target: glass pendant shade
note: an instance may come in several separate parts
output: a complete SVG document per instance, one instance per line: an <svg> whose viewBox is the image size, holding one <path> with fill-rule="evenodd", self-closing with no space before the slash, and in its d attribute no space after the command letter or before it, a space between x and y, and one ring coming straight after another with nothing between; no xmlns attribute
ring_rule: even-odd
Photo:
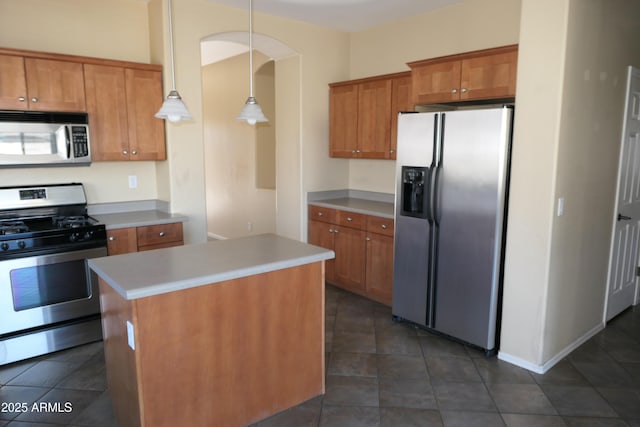
<svg viewBox="0 0 640 427"><path fill-rule="evenodd" d="M263 113L261 108L254 97L250 96L247 100L243 108L240 113L237 117L237 120L246 121L249 125L254 125L258 122L268 122L268 120Z"/></svg>
<svg viewBox="0 0 640 427"><path fill-rule="evenodd" d="M192 118L181 98L179 94L176 90L171 90L161 108L155 115L155 117L168 120L171 122L177 122L183 120L191 120Z"/></svg>
<svg viewBox="0 0 640 427"><path fill-rule="evenodd" d="M155 115L156 118L165 119L171 122L178 122L182 120L191 120L192 118L176 89L175 80L175 69L173 33L172 12L172 0L168 0L168 6L170 53L171 68L172 88L160 109Z"/></svg>

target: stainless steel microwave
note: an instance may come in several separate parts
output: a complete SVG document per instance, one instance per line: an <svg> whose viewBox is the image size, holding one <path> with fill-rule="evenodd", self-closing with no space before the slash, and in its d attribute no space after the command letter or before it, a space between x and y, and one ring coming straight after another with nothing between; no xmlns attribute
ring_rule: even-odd
<svg viewBox="0 0 640 427"><path fill-rule="evenodd" d="M19 111L0 111L0 167L53 166L64 166L87 165L91 164L91 156L88 119L87 113L62 113Z"/></svg>

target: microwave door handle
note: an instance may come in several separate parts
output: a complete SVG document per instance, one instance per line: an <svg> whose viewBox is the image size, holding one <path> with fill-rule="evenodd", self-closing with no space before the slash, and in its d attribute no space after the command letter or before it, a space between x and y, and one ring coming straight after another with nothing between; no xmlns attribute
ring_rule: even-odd
<svg viewBox="0 0 640 427"><path fill-rule="evenodd" d="M66 159L70 159L71 157L71 140L70 135L69 126L65 126L66 154Z"/></svg>

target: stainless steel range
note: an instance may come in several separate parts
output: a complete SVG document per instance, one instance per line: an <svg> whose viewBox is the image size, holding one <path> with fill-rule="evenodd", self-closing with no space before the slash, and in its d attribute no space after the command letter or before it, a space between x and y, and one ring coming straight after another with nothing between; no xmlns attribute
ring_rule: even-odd
<svg viewBox="0 0 640 427"><path fill-rule="evenodd" d="M92 286L85 260L107 255L106 227L87 215L87 202L82 184L66 184L18 187L0 187L0 365L102 339L98 290Z"/></svg>

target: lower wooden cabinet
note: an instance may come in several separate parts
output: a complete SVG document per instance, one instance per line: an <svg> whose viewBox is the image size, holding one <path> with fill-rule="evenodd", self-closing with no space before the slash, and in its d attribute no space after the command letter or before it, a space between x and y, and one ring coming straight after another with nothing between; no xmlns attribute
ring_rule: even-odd
<svg viewBox="0 0 640 427"><path fill-rule="evenodd" d="M183 228L181 222L173 223L108 230L107 233L108 255L114 255L183 245Z"/></svg>
<svg viewBox="0 0 640 427"><path fill-rule="evenodd" d="M335 251L335 259L326 262L325 278L329 283L385 304L391 306L393 281L393 223L392 219L309 205L308 242Z"/></svg>

